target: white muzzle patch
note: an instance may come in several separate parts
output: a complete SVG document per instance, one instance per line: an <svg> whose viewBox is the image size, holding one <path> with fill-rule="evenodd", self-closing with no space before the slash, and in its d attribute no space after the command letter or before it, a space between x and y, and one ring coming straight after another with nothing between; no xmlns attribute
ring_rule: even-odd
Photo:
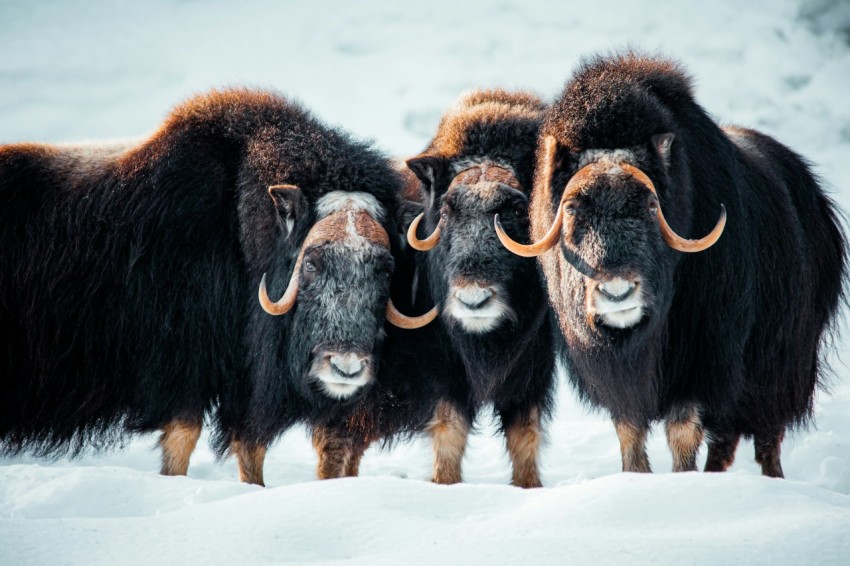
<svg viewBox="0 0 850 566"><path fill-rule="evenodd" d="M363 387L371 382L373 377L370 365L367 360L353 353L338 354L334 353L317 358L313 363L310 375L320 383L324 392L329 396L336 399L344 400L354 395Z"/></svg>
<svg viewBox="0 0 850 566"><path fill-rule="evenodd" d="M458 322L465 331L479 334L488 332L494 329L505 319L516 321L516 314L505 299L505 293L497 286L483 287L475 284L460 286L452 285L449 289L449 296L444 313Z"/></svg>
<svg viewBox="0 0 850 566"><path fill-rule="evenodd" d="M599 318L603 324L615 328L624 329L636 325L643 317L645 306L642 290L638 281L630 281L620 278L615 278L609 281L600 284L593 292L593 314Z"/></svg>

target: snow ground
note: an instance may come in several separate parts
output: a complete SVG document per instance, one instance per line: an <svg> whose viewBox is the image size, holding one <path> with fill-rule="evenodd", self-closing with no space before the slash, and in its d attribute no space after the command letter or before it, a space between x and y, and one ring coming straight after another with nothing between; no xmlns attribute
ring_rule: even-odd
<svg viewBox="0 0 850 566"><path fill-rule="evenodd" d="M154 436L140 438L122 450L70 460L47 461L27 457L0 459L0 564L287 563L364 564L654 563L846 564L850 557L850 343L847 332L836 344L831 393L818 395L817 427L787 437L783 448L784 482L759 477L750 442L739 446L737 462L728 474L669 474L671 461L661 428L650 438L649 451L656 475L620 474L617 439L608 420L577 405L568 386L562 385L542 464L544 490L522 491L508 486L509 464L487 418L465 458L466 485L445 487L427 484L431 450L425 440L366 454L359 479L313 482L315 458L303 428L291 431L268 453L265 489L238 484L233 461L216 464L202 439L187 478L160 478ZM273 87L302 100L322 118L375 141L389 153L404 155L420 151L447 105L464 89L482 86L523 87L553 98L582 54L630 45L663 52L682 60L696 77L699 101L721 122L754 127L777 137L812 160L845 211L850 209L850 4L845 0L659 3L618 0L599 2L336 2L245 1L237 8L222 1L85 2L81 0L0 1L0 143L23 140L58 141L138 136L152 130L176 101L212 87L239 84Z"/></svg>

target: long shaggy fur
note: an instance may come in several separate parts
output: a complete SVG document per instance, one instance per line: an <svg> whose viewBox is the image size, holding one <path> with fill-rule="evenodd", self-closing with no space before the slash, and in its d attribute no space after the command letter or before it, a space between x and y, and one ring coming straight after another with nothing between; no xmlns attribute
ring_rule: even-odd
<svg viewBox="0 0 850 566"><path fill-rule="evenodd" d="M262 312L255 297L261 274L269 271L272 295L285 288L299 245L313 221L313 203L332 189L372 193L388 212L384 228L395 235L400 184L385 158L371 147L317 121L300 106L269 92L227 89L196 97L175 109L156 133L135 146L96 148L20 144L0 147L0 326L0 449L8 454L28 449L43 455L110 445L128 432L157 430L176 418L196 422L215 406L219 452L244 425L251 392L259 388L275 404L275 418L258 426L254 436L267 436L317 409L313 398L300 394L288 365L285 345L300 337L292 335L290 316L273 318ZM284 231L266 188L283 182L298 185L307 204L291 235Z"/></svg>
<svg viewBox="0 0 850 566"><path fill-rule="evenodd" d="M807 422L812 413L813 394L821 379L823 335L833 320L842 298L846 273L846 240L839 226L836 209L802 157L764 134L742 128L719 128L693 98L691 80L677 63L632 53L591 58L580 66L546 116L541 135L555 136L559 149L551 185L536 184L532 207L533 234L538 238L550 225L565 185L578 168L582 153L592 149L627 149L655 184L665 216L678 234L702 236L712 230L722 202L728 210L728 224L719 242L703 253L683 254L667 249L652 252L660 236L641 231L624 237L620 252L642 261L656 292L654 310L660 314L631 331L614 333L605 340L590 338L587 321L573 305L580 279L573 268L558 264L562 252L549 252L540 259L559 324L571 379L586 402L609 411L615 419L641 425L696 404L710 437L753 435L757 438L781 438L782 429ZM649 142L654 135L675 133L667 167Z"/></svg>
<svg viewBox="0 0 850 566"><path fill-rule="evenodd" d="M449 223L438 246L429 252L408 253L403 269L397 272L395 301L414 312L439 304L446 306L449 279L461 273L466 277L503 282L516 317L483 334L468 333L444 313L440 321L420 330L401 332L389 330L383 353L379 384L350 414L331 426L346 429L352 437L389 441L414 432L426 432L440 404L448 402L470 426L483 404L492 403L504 429L522 430L531 423L535 427L550 414L554 371L551 330L544 290L533 260L519 259L502 248L493 232L493 211L481 215L481 237L469 238L468 229L478 230L477 221L460 219ZM439 221L451 177L467 164L489 159L512 168L526 192L533 178L534 148L544 109L543 103L533 94L496 91L475 91L462 97L441 121L434 139L421 155L432 169L426 173L411 160L420 178L412 178L404 194L418 197L419 204L409 203L408 219L424 209L425 217L419 238L431 233ZM505 223L517 238L529 238L524 203L520 206L521 218L506 218ZM476 214L459 200L457 214ZM529 450L527 443L515 443L517 450ZM522 472L520 478L536 477L536 463L533 474ZM521 453L523 467L533 458Z"/></svg>

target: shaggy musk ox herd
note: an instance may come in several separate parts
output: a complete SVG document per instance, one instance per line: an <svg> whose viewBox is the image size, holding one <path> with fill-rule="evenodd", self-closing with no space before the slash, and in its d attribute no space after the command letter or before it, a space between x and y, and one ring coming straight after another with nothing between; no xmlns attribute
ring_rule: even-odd
<svg viewBox="0 0 850 566"><path fill-rule="evenodd" d="M620 441L623 471L651 471L644 444L651 424L664 420L675 471L695 470L698 450L707 439L706 471L723 471L732 463L740 436L752 437L763 475L782 477L780 449L786 429L808 423L822 375L825 339L844 297L847 245L834 207L802 157L756 130L717 126L694 99L689 76L672 61L629 52L586 59L550 105L529 92L477 91L465 94L446 112L425 151L400 164L274 93L249 90L214 91L178 106L154 135L136 144L73 146L22 143L0 148L0 452L51 455L110 447L137 432L161 430L162 474L185 474L204 422L210 424L215 453L235 455L241 480L262 485L265 450L285 429L302 422L312 430L320 478L355 476L365 449L426 432L433 439L435 483L458 483L468 435L477 414L489 405L500 422L517 487L540 487L539 451L552 402L558 358L583 401L610 414Z"/></svg>
<svg viewBox="0 0 850 566"><path fill-rule="evenodd" d="M538 453L541 441L541 422L550 412L554 373L551 329L547 321L548 307L543 287L532 260L516 256L501 246L492 225L493 215L501 211L512 234L520 238L528 234L527 202L533 177L534 150L545 107L535 95L490 90L464 95L440 122L436 135L423 153L406 161L413 175L407 175L406 195L409 214L422 210L409 226L408 239L411 247L422 252L414 256L412 277L402 277L415 304L410 307L441 305L441 321L415 333L398 331L387 339L377 386L343 419L317 431L313 439L319 453L319 477L350 476L367 444L377 439L390 440L401 433L428 432L433 440L434 456L433 480L442 483L461 482L461 463L471 425L483 404L492 404L502 426L513 467L513 484L525 487L539 487Z"/></svg>

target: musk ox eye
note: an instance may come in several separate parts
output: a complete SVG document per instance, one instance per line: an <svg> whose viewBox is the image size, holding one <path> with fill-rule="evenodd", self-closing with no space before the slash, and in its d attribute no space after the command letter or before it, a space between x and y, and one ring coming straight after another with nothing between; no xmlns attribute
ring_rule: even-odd
<svg viewBox="0 0 850 566"><path fill-rule="evenodd" d="M649 199L649 212L652 214L657 214L659 204L657 200L654 197Z"/></svg>
<svg viewBox="0 0 850 566"><path fill-rule="evenodd" d="M565 213L570 216L574 216L576 213L576 208L574 204L568 203L569 204L565 204L564 209Z"/></svg>
<svg viewBox="0 0 850 566"><path fill-rule="evenodd" d="M304 262L304 270L307 272L314 273L316 270L316 266L314 262L312 260L306 259Z"/></svg>

